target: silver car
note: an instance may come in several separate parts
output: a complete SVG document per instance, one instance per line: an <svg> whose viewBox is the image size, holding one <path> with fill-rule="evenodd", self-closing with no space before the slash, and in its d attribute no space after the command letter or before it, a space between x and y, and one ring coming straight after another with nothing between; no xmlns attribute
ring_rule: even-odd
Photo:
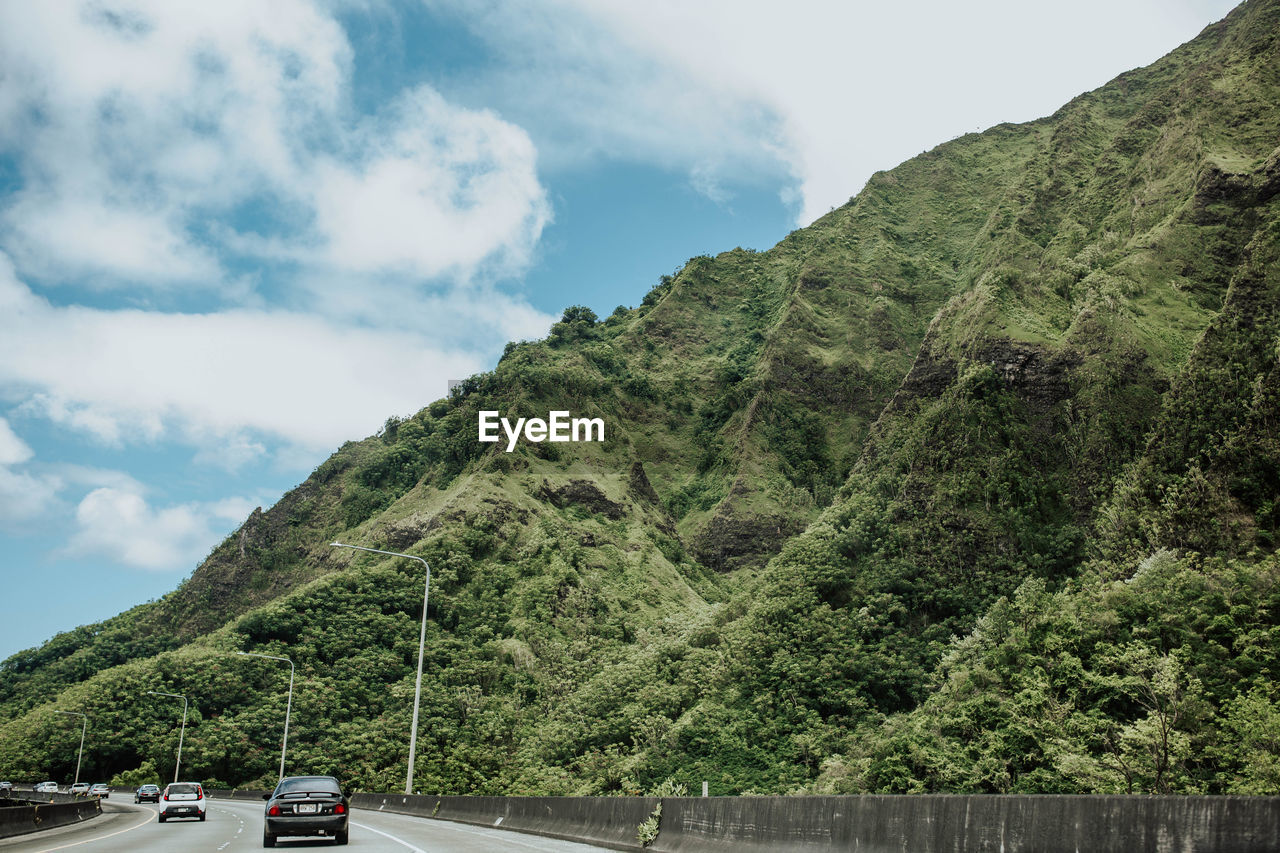
<svg viewBox="0 0 1280 853"><path fill-rule="evenodd" d="M206 820L206 799L201 784L193 782L175 782L166 786L159 802L158 821L163 822L170 818L197 818L201 821Z"/></svg>

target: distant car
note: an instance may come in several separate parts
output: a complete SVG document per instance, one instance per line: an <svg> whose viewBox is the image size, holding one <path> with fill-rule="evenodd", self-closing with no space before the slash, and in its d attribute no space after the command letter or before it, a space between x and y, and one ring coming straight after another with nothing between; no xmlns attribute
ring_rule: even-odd
<svg viewBox="0 0 1280 853"><path fill-rule="evenodd" d="M89 793L91 787L90 783L84 782L76 782L70 787L69 792L70 794L79 796L86 795Z"/></svg>
<svg viewBox="0 0 1280 853"><path fill-rule="evenodd" d="M89 796L94 796L105 799L109 798L110 790L109 786L104 783L96 783L89 790Z"/></svg>
<svg viewBox="0 0 1280 853"><path fill-rule="evenodd" d="M286 778L280 781L272 793L264 795L266 801L263 842L264 847L274 847L278 838L290 836L319 836L332 837L337 845L347 845L349 835L348 822L350 807L349 800L336 778L329 776L301 776Z"/></svg>
<svg viewBox="0 0 1280 853"><path fill-rule="evenodd" d="M57 793L59 789L58 783L51 781L48 781L37 784L32 790L37 793Z"/></svg>
<svg viewBox="0 0 1280 853"><path fill-rule="evenodd" d="M0 796L11 796L14 790L14 786L12 782L8 781L0 781Z"/></svg>
<svg viewBox="0 0 1280 853"><path fill-rule="evenodd" d="M141 803L147 801L159 803L160 797L160 790L158 786L151 784L146 784L139 787L135 792L135 803Z"/></svg>
<svg viewBox="0 0 1280 853"><path fill-rule="evenodd" d="M206 820L206 799L201 784L192 782L175 782L166 786L159 804L158 821L163 822L173 817L197 818L201 821Z"/></svg>

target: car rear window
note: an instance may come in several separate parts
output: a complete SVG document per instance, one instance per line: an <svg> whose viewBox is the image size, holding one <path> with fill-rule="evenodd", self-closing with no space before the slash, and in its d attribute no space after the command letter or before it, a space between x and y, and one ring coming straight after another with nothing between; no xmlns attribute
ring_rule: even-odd
<svg viewBox="0 0 1280 853"><path fill-rule="evenodd" d="M169 795L178 794L198 794L198 786L191 784L176 783L169 786L168 791Z"/></svg>
<svg viewBox="0 0 1280 853"><path fill-rule="evenodd" d="M329 777L299 777L282 781L276 789L277 796L289 793L327 793L340 794L341 790L336 779Z"/></svg>

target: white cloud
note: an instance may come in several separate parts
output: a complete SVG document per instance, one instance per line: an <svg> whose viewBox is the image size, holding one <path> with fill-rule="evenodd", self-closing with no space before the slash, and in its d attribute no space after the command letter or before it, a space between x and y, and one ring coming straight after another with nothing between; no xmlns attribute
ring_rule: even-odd
<svg viewBox="0 0 1280 853"><path fill-rule="evenodd" d="M553 171L571 171L605 160L640 161L675 170L698 167L703 180L728 165L737 179L754 170L776 177L782 173L774 150L781 130L780 118L750 92L733 91L692 76L686 67L649 43L646 26L637 39L626 31L626 23L607 8L563 0L501 2L497 0L423 0L437 14L454 17L492 47L492 62L478 68L467 67L465 77L449 81L447 88L467 102L492 104L533 133L542 161ZM713 42L695 46L700 51L714 50Z"/></svg>
<svg viewBox="0 0 1280 853"><path fill-rule="evenodd" d="M55 502L62 483L55 477L39 476L24 472L12 470L7 466L0 465L0 527L13 528L17 525L46 515Z"/></svg>
<svg viewBox="0 0 1280 853"><path fill-rule="evenodd" d="M269 453L267 446L261 441L244 431L232 431L228 434L212 436L210 440L196 442L199 449L193 460L196 464L220 468L228 472L237 472L249 464L261 461L268 457Z"/></svg>
<svg viewBox="0 0 1280 853"><path fill-rule="evenodd" d="M236 498L206 503L191 503L157 508L150 505L139 491L110 487L102 487L89 492L78 505L75 516L77 528L66 548L67 554L102 557L127 566L151 570L168 571L193 567L226 533L245 518L257 504L247 499Z"/></svg>
<svg viewBox="0 0 1280 853"><path fill-rule="evenodd" d="M308 114L334 118L351 55L340 27L308 3L291 0L269 3L174 4L156 0L14 4L0 7L0 142L18 154L26 182L4 217L9 246L24 265L45 276L72 276L151 284L216 282L218 266L193 236L190 227L211 210L223 209L264 185L289 185L298 178L293 143Z"/></svg>
<svg viewBox="0 0 1280 853"><path fill-rule="evenodd" d="M34 454L30 447L18 436L14 433L6 418L0 418L0 466L14 465L28 461Z"/></svg>
<svg viewBox="0 0 1280 853"><path fill-rule="evenodd" d="M475 84L457 83L474 98L503 99L504 110L530 127L550 163L573 165L584 156L624 157L689 170L695 187L702 186L708 161L724 176L749 181L768 161L789 171L802 204L798 220L803 225L857 193L873 171L891 167L954 136L1007 121L1024 121L1051 113L1068 100L1126 70L1153 61L1235 6L1235 0L1086 0L1070 4L1031 4L1018 0L942 1L907 4L797 0L784 4L762 0L651 0L575 0L477 3L472 0L425 0L429 6L467 21L508 65Z"/></svg>
<svg viewBox="0 0 1280 853"><path fill-rule="evenodd" d="M10 228L8 243L18 256L30 261L38 273L83 276L91 283L121 279L168 285L187 282L216 282L220 274L218 262L208 251L186 240L173 212L139 209L118 205L108 206L103 199L72 199L34 192L23 194L3 215Z"/></svg>
<svg viewBox="0 0 1280 853"><path fill-rule="evenodd" d="M46 475L38 476L12 469L34 459L34 452L12 429L6 418L0 418L0 527L7 528L43 515L53 503L61 486L60 478Z"/></svg>
<svg viewBox="0 0 1280 853"><path fill-rule="evenodd" d="M341 268L358 271L398 271L431 278L454 269L470 269L498 253L503 266L511 271L527 265L532 247L551 215L536 173L536 153L526 133L491 113L453 108L431 89L419 88L404 95L381 121L361 134L362 159L353 166L331 158L317 164L314 202L317 229L327 245L326 257Z"/></svg>
<svg viewBox="0 0 1280 853"><path fill-rule="evenodd" d="M523 131L488 112L453 107L427 86L415 88L377 116L359 116L348 98L353 54L341 27L320 4L295 0L176 4L162 0L84 0L78 2L0 5L0 152L15 156L23 181L0 216L0 238L23 272L51 285L65 281L101 287L197 288L241 299L241 291L224 292L229 252L370 273L394 271L422 278L446 274L464 280L484 265L520 269L550 216L537 175L534 149Z"/></svg>
<svg viewBox="0 0 1280 853"><path fill-rule="evenodd" d="M228 465L247 462L261 447L255 433L318 451L376 432L389 413L410 413L445 394L446 379L471 375L485 366L481 353L457 348L459 326L474 333L478 319L490 318L505 332L504 307L523 320L530 335L545 333L551 319L519 304L504 306L500 294L473 295L465 290L427 302L420 328L372 328L354 321L347 326L318 316L274 310L232 310L207 315L54 307L18 281L0 254L0 387L25 389L23 411L90 434L109 445L177 437L205 448L204 454L231 454ZM437 345L435 337L456 346Z"/></svg>

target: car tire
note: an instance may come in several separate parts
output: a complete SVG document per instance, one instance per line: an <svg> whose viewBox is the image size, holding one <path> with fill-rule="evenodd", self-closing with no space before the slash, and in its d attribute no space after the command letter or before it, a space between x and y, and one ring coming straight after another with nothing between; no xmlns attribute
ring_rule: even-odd
<svg viewBox="0 0 1280 853"><path fill-rule="evenodd" d="M163 823L166 821L166 816L162 813L161 812L158 816L158 822Z"/></svg>
<svg viewBox="0 0 1280 853"><path fill-rule="evenodd" d="M206 815L207 816L205 812L201 812L199 816L199 820L203 823L206 819Z"/></svg>
<svg viewBox="0 0 1280 853"><path fill-rule="evenodd" d="M264 830L263 841L263 848L272 848L276 846L276 837L267 833Z"/></svg>
<svg viewBox="0 0 1280 853"><path fill-rule="evenodd" d="M349 841L349 830L344 829L335 833L335 841L336 845L347 845Z"/></svg>

